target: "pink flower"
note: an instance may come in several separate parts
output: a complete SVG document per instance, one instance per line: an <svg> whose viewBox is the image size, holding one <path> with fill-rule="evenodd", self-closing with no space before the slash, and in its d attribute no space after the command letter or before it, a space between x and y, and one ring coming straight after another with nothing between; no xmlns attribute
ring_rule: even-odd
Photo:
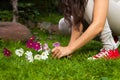
<svg viewBox="0 0 120 80"><path fill-rule="evenodd" d="M60 46L60 43L58 42L56 42L52 44L54 45L52 46L56 47Z"/></svg>
<svg viewBox="0 0 120 80"><path fill-rule="evenodd" d="M34 45L33 41L29 40L28 40L26 44L27 48L33 48L33 43Z"/></svg>
<svg viewBox="0 0 120 80"><path fill-rule="evenodd" d="M3 51L4 55L7 57L11 56L12 52L11 54L11 51L6 48L4 48Z"/></svg>
<svg viewBox="0 0 120 80"><path fill-rule="evenodd" d="M49 48L47 43L46 42L43 46L43 50L47 50Z"/></svg>
<svg viewBox="0 0 120 80"><path fill-rule="evenodd" d="M42 45L38 42L33 42L33 49L37 51L41 49L42 47Z"/></svg>

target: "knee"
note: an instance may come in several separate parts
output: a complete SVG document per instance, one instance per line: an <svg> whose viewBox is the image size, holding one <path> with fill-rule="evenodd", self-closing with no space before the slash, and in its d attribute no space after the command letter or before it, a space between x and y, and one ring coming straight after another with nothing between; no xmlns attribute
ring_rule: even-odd
<svg viewBox="0 0 120 80"><path fill-rule="evenodd" d="M70 32L70 24L67 22L65 22L64 18L61 18L59 21L58 27L60 32L64 34L69 34Z"/></svg>

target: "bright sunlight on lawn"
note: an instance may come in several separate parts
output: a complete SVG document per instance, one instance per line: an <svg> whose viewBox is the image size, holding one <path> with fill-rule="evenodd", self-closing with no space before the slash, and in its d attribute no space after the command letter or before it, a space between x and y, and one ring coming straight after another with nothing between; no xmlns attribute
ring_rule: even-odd
<svg viewBox="0 0 120 80"><path fill-rule="evenodd" d="M47 59L43 60L34 60L33 62L29 62L29 60L26 60L25 54L24 56L19 57L15 54L15 50L19 48L23 48L24 50L28 49L26 47L26 43L24 42L13 42L11 41L7 42L0 40L0 80L120 80L120 59L114 60L104 60L88 61L87 58L97 53L102 46L99 41L92 41L82 48L75 52L74 53L71 58L65 58L67 57L60 59L54 59L51 57L51 53L49 54ZM36 36L38 42L39 40L41 44L47 43L48 44L50 49L54 48L52 44L55 42L60 42L61 45L66 46L69 40L69 36L58 35L51 35L45 32L37 31L33 31L33 35ZM10 50L11 52L11 56L8 57L4 56L3 51L4 48L6 48ZM32 48L33 54L37 54L38 52L35 51L34 52Z"/></svg>

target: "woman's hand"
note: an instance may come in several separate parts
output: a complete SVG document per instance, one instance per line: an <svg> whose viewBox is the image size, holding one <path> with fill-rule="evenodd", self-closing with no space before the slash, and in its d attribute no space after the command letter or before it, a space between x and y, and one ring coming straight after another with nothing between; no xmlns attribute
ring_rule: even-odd
<svg viewBox="0 0 120 80"><path fill-rule="evenodd" d="M62 58L62 57L70 55L73 51L71 50L69 46L65 47L59 46L60 47L56 47L52 49L52 57L57 58Z"/></svg>

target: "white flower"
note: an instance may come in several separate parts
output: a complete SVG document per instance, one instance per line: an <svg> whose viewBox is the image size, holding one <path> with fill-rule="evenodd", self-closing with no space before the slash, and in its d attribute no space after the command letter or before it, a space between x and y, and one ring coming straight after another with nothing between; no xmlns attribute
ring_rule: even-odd
<svg viewBox="0 0 120 80"><path fill-rule="evenodd" d="M20 57L23 55L24 51L21 47L20 49L16 49L15 52L16 55Z"/></svg>
<svg viewBox="0 0 120 80"><path fill-rule="evenodd" d="M27 51L25 53L27 56L31 56L33 53L31 51Z"/></svg>
<svg viewBox="0 0 120 80"><path fill-rule="evenodd" d="M41 55L38 54L34 56L34 59L37 60L41 60Z"/></svg>
<svg viewBox="0 0 120 80"><path fill-rule="evenodd" d="M41 59L44 60L48 59L48 56L46 54L45 56L41 55Z"/></svg>
<svg viewBox="0 0 120 80"><path fill-rule="evenodd" d="M44 54L48 56L50 51L47 50L42 53L43 54Z"/></svg>
<svg viewBox="0 0 120 80"><path fill-rule="evenodd" d="M49 47L47 50L44 51L47 51L49 54L51 50L50 49Z"/></svg>
<svg viewBox="0 0 120 80"><path fill-rule="evenodd" d="M32 54L34 54L30 51L26 51L25 54L26 54L26 58L29 62L33 62L33 59L34 61Z"/></svg>
<svg viewBox="0 0 120 80"><path fill-rule="evenodd" d="M47 52L43 52L41 55L41 59L44 60L46 60L48 57L48 53Z"/></svg>

